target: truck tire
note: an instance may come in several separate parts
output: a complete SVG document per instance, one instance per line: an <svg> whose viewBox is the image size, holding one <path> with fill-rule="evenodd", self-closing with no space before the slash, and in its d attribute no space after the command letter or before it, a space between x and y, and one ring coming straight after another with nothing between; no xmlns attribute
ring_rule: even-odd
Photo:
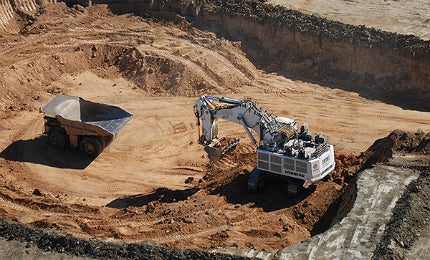
<svg viewBox="0 0 430 260"><path fill-rule="evenodd" d="M80 142L79 147L82 154L95 158L100 154L103 149L103 146L100 140L96 137L84 137Z"/></svg>
<svg viewBox="0 0 430 260"><path fill-rule="evenodd" d="M61 150L65 148L67 143L67 138L65 133L60 129L52 128L54 129L50 129L47 136L48 138L49 143L55 148Z"/></svg>

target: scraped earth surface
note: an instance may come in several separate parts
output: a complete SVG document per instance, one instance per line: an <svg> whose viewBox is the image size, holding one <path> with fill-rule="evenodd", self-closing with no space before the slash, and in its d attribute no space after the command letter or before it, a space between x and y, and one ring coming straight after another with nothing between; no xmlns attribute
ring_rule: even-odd
<svg viewBox="0 0 430 260"><path fill-rule="evenodd" d="M299 0L295 1L277 0L269 0L270 3L281 5L294 10L298 10L306 13L342 22L347 24L360 25L364 25L368 27L372 27L386 31L409 35L414 35L426 40L430 40L430 2L426 0L403 1L405 0L398 1L360 0L328 0L324 1L314 0Z"/></svg>
<svg viewBox="0 0 430 260"><path fill-rule="evenodd" d="M268 251L299 243L328 228L330 222L319 221L330 214L327 209L342 193L347 186L346 182L366 161L363 152L377 139L388 135L394 129L423 133L430 132L430 113L407 110L388 104L363 98L354 93L290 79L258 70L241 51L239 43L216 38L214 34L193 28L179 16L175 22L158 22L130 15L114 15L103 5L86 8L69 8L63 3L47 5L39 15L35 23L25 27L24 34L16 34L13 27L0 37L1 106L0 173L0 216L36 227L58 229L80 238L130 242L144 242L178 248L196 248L206 250L224 246L256 249ZM219 162L211 163L197 140L197 129L192 107L196 97L205 93L236 98L251 97L256 103L280 116L295 118L300 124L307 123L311 132L325 134L336 147L338 167L331 177L311 187L299 198L287 198L283 187L276 184L253 195L246 191L247 178L255 163L255 150L240 126L220 121L220 135L241 139L239 146ZM50 147L43 136L43 116L37 111L56 92L79 96L92 101L119 106L133 114L133 118L97 159L91 161L75 150L57 151Z"/></svg>

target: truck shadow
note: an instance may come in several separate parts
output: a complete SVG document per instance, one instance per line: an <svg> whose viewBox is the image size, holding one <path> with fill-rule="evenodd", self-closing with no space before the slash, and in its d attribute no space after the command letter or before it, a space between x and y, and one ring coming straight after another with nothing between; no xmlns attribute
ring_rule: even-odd
<svg viewBox="0 0 430 260"><path fill-rule="evenodd" d="M139 207L143 206L155 201L165 203L170 203L185 200L200 190L197 188L192 188L184 190L172 190L165 188L158 188L155 192L145 195L137 195L120 198L115 199L106 205L107 207L119 209L126 208L130 206Z"/></svg>
<svg viewBox="0 0 430 260"><path fill-rule="evenodd" d="M295 197L289 197L283 184L279 182L269 181L256 192L251 192L247 190L248 174L238 174L231 182L219 187L210 193L213 195L217 194L224 197L228 203L245 205L251 203L254 207L261 208L266 212L270 212L290 207L295 205L305 199L315 191L314 185L301 192L301 194Z"/></svg>
<svg viewBox="0 0 430 260"><path fill-rule="evenodd" d="M32 139L15 141L0 153L0 157L10 161L25 162L44 165L58 168L81 169L85 169L93 160L92 158L84 156L78 151L74 149L57 150L50 146L47 141L45 136L39 136Z"/></svg>

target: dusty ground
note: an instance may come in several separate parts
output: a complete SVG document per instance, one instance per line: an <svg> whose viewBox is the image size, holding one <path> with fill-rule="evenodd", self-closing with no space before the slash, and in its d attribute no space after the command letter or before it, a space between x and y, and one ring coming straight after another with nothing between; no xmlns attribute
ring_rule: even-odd
<svg viewBox="0 0 430 260"><path fill-rule="evenodd" d="M295 1L277 0L268 0L269 3L281 5L291 9L338 21L348 24L359 25L364 25L391 32L395 32L407 35L412 34L426 40L430 40L430 2L426 0L420 0L408 1L402 0L398 1L360 0L349 1L341 0L328 0L324 1L316 0L299 0Z"/></svg>
<svg viewBox="0 0 430 260"><path fill-rule="evenodd" d="M197 96L207 92L235 98L251 97L260 105L281 116L296 118L300 124L307 123L311 132L325 134L335 146L340 161L358 155L379 138L386 136L394 129L430 132L430 113L405 110L395 106L362 98L354 93L289 79L257 70L240 51L239 44L216 38L213 34L192 28L185 22L159 23L128 15L114 16L103 5L89 8L68 8L63 4L48 5L33 25L26 28L26 36L14 33L4 33L0 38L1 105L0 176L0 216L37 227L58 229L83 238L96 238L129 242L143 241L172 247L209 249L224 246L270 250L298 243L327 228L328 223L321 224L320 220L326 213L328 206L339 197L344 188L343 177L349 173L336 172L330 180L321 182L297 199L284 199L285 193L281 186L255 194L245 192L247 175L253 166L253 149L240 126L221 122L221 134L242 138L236 152L215 164L210 164L201 146L196 143L197 133L192 107ZM72 150L57 152L47 145L42 133L43 117L37 110L56 92L80 96L88 100L120 106L135 116L121 131L117 139L93 162Z"/></svg>

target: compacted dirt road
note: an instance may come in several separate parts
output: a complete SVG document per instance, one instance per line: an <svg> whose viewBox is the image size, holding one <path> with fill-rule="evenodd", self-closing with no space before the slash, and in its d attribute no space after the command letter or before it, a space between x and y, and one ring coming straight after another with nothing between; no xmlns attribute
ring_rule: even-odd
<svg viewBox="0 0 430 260"><path fill-rule="evenodd" d="M8 26L0 38L0 86L2 94L0 98L0 152L0 216L37 227L58 229L82 238L97 238L110 241L147 242L170 247L208 249L224 246L259 249L268 251L299 243L328 228L329 222L320 220L331 215L327 210L346 188L344 178L359 169L361 161L354 159L377 139L385 136L395 129L430 132L430 113L407 110L388 104L363 98L354 93L266 73L255 68L240 49L240 44L217 38L211 33L200 31L179 18L176 22L157 22L130 15L114 15L103 5L69 8L64 3L48 4L39 14L36 21L19 34ZM339 166L349 166L344 172L338 167L332 178L318 183L297 199L287 199L283 187L274 185L256 194L246 192L246 179L254 164L254 148L239 125L220 121L220 135L241 138L241 143L233 153L216 163L210 163L203 149L196 141L198 131L192 107L196 98L205 93L236 98L250 97L261 106L280 116L295 118L301 124L307 123L311 132L325 134L335 146ZM57 151L50 147L42 134L44 121L39 109L48 99L58 93L80 96L87 100L119 106L135 116L121 131L117 138L93 161L73 150Z"/></svg>

